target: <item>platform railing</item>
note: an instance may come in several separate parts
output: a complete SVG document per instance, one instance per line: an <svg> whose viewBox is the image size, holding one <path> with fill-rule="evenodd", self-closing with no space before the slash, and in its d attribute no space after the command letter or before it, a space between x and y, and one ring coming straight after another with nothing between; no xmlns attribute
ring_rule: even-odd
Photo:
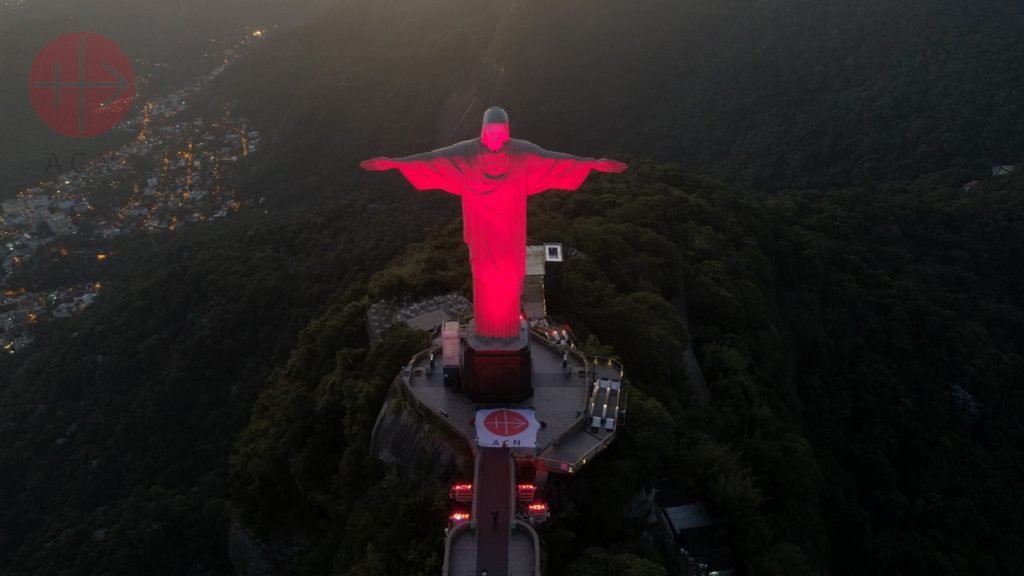
<svg viewBox="0 0 1024 576"><path fill-rule="evenodd" d="M443 414L423 401L412 389L412 382L415 364L428 355L433 350L440 347L434 346L418 353L412 357L408 365L404 367L400 375L401 381L399 392L404 400L408 401L416 411L427 418L465 443L471 453L475 452L475 445L455 423L447 417L447 414Z"/></svg>
<svg viewBox="0 0 1024 576"><path fill-rule="evenodd" d="M582 454L575 460L571 462L538 456L532 459L536 464L540 464L547 470L557 472L565 472L572 474L577 471L590 460L608 447L618 434L618 429L611 432L604 438L598 441L589 449Z"/></svg>
<svg viewBox="0 0 1024 576"><path fill-rule="evenodd" d="M530 524L519 519L515 519L513 525L513 530L523 530L530 536L533 541L534 555L534 561L533 576L541 576L541 571L540 542L538 534Z"/></svg>
<svg viewBox="0 0 1024 576"><path fill-rule="evenodd" d="M447 530L445 541L444 557L442 571L442 576L450 576L451 572L452 548L454 541L464 532L470 529L471 524L467 522L458 524Z"/></svg>
<svg viewBox="0 0 1024 576"><path fill-rule="evenodd" d="M576 357L581 363L588 367L589 372L591 366L606 366L619 372L621 377L624 375L624 368L622 362L615 357L594 355L588 353L576 347L574 343L570 343L568 346L551 342L548 333L543 328L532 327L531 332L537 336L544 344L554 351L559 352L565 352Z"/></svg>

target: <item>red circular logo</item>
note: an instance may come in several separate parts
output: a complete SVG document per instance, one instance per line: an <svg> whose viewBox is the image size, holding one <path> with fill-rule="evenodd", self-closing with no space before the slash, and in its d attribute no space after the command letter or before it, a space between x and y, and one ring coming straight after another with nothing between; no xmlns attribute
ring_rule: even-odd
<svg viewBox="0 0 1024 576"><path fill-rule="evenodd" d="M490 413L484 420L484 425L487 430L498 436L515 436L525 431L529 426L528 420L520 414L506 409L501 409Z"/></svg>
<svg viewBox="0 0 1024 576"><path fill-rule="evenodd" d="M135 79L129 59L113 41L94 33L80 32L61 36L43 48L34 61L29 78L29 93L32 104L40 119L54 131L75 138L90 138L111 130L128 112L136 94Z"/></svg>

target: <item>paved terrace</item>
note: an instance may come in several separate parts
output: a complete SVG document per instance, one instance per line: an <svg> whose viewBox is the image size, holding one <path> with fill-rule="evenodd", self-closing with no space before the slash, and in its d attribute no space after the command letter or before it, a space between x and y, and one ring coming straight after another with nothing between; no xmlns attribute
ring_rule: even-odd
<svg viewBox="0 0 1024 576"><path fill-rule="evenodd" d="M616 363L585 356L573 348L552 343L537 333L531 333L532 378L534 394L523 402L502 404L508 408L534 408L537 419L544 424L537 436L538 449L516 448L513 454L518 458L536 458L553 472L573 473L589 458L607 446L617 432L617 428L609 430L603 425L596 430L588 427L592 420L590 412L593 394L592 381L603 379L621 380L621 369ZM477 409L484 407L444 386L439 339L433 346L415 357L406 370L403 379L413 396L449 424L451 428L475 445L475 428L473 422ZM433 353L437 364L431 370L429 358ZM568 370L562 368L563 353L568 359ZM624 400L618 402L618 407L623 410L626 404Z"/></svg>

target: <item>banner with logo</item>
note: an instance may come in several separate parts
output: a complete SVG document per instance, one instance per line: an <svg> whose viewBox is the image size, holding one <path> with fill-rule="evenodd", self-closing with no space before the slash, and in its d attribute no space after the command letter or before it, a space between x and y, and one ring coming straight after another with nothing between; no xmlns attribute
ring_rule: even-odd
<svg viewBox="0 0 1024 576"><path fill-rule="evenodd" d="M483 409L476 412L475 424L478 446L486 447L537 448L537 434L540 428L540 423L536 418L534 410L522 409Z"/></svg>

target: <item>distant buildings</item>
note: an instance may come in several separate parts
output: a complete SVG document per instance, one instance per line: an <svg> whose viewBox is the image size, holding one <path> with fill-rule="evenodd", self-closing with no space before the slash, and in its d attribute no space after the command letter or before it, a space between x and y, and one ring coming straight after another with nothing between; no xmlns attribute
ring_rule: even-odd
<svg viewBox="0 0 1024 576"><path fill-rule="evenodd" d="M18 198L3 202L2 205L3 211L6 216L13 217L23 217L27 216L29 211L23 199Z"/></svg>
<svg viewBox="0 0 1024 576"><path fill-rule="evenodd" d="M31 326L42 320L66 318L83 310L93 304L101 287L99 283L69 286L48 292L28 292L23 289L15 290L7 290L0 294L0 304L4 311L0 316L0 351L13 354L28 347L33 340L28 331Z"/></svg>
<svg viewBox="0 0 1024 576"><path fill-rule="evenodd" d="M27 195L23 199L24 204L27 209L31 211L39 209L48 209L51 203L49 197L44 194Z"/></svg>
<svg viewBox="0 0 1024 576"><path fill-rule="evenodd" d="M256 151L261 136L245 119L233 117L230 106L223 106L223 117L210 123L197 116L186 122L167 120L188 108L189 101L241 54L227 49L223 61L206 79L198 78L194 84L148 103L137 117L124 121L120 128L138 130L135 140L36 186L19 191L16 198L0 202L0 287L49 243L54 243L53 254L82 256L82 249L69 238L84 230L96 239L111 240L134 233L154 233L171 231L183 224L202 223L227 216L243 207L234 190L222 183L230 164ZM0 352L15 353L32 343L28 328L38 321L69 316L91 305L100 286L91 284L66 287L47 293L28 293L22 288L0 291Z"/></svg>
<svg viewBox="0 0 1024 576"><path fill-rule="evenodd" d="M47 213L42 215L43 222L54 236L66 236L71 235L77 232L76 228L64 213Z"/></svg>

